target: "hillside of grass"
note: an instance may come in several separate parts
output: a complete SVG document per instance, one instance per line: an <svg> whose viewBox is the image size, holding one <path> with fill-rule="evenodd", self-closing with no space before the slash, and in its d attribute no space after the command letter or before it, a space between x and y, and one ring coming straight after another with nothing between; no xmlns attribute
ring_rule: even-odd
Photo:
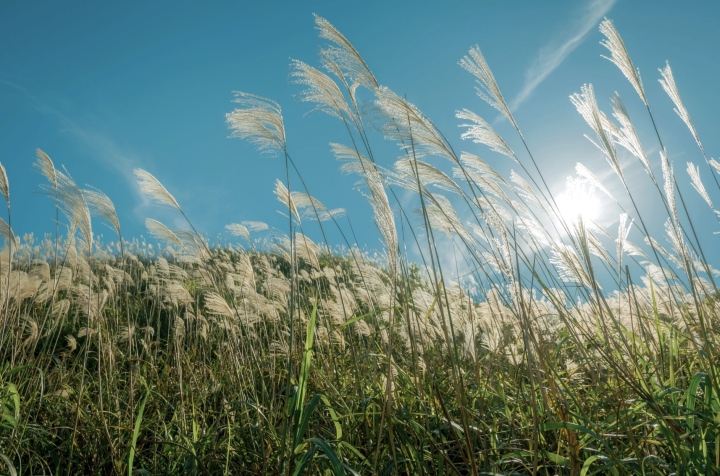
<svg viewBox="0 0 720 476"><path fill-rule="evenodd" d="M479 48L473 47L459 64L476 79L480 96L514 128L518 140L506 141L477 112L457 111L463 138L512 162L516 171L504 175L477 154L456 149L417 107L381 84L347 38L323 17L315 18L324 45L319 69L294 60L292 77L304 89L301 98L346 125L348 145L330 144L344 172L356 175L372 212L383 250L362 251L340 210L329 209L310 194L286 137L281 107L272 100L237 92L235 107L226 117L232 134L279 158L275 192L288 229L271 230L261 221L233 223L226 227L238 244L214 245L196 227L172 192L147 170L134 170L140 192L184 223L171 227L151 217L145 221L151 242L126 238L111 199L98 189L80 187L44 150L35 152L44 190L56 212L55 234L18 237L12 227L11 180L0 165L0 192L8 209L0 221L4 247L0 256L0 473L23 474L714 474L720 470L720 382L718 375L720 304L715 264L705 257L717 238L698 234L696 222L720 217L712 202L719 190L720 163L708 156L683 104L669 64L661 70L660 84L697 147L697 162L681 163L665 148L642 82L622 39L609 19L600 24L609 58L630 83L648 117L631 118L618 95L612 98L610 115L601 111L591 84L571 97L610 173L625 195L611 198L619 216L608 228L578 211L569 216L548 187L541 166ZM624 175L628 159L640 164L653 194L654 210L640 209L636 184ZM401 157L393 163L375 156L367 114L397 146ZM581 163L576 170L585 187L604 194L604 184ZM118 234L115 242L99 242L93 227L102 220ZM345 240L339 249L324 238L331 228ZM650 232L649 219L664 222L664 235ZM635 123L648 122L651 134L640 138ZM704 208L688 206L690 193L698 196ZM463 276L448 263L463 260ZM414 196L413 210L399 194ZM441 243L452 242L451 260Z"/></svg>

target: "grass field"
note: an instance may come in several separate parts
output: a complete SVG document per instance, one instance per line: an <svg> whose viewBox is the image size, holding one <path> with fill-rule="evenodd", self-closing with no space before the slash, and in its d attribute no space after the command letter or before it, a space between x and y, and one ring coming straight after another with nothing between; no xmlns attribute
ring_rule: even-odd
<svg viewBox="0 0 720 476"><path fill-rule="evenodd" d="M720 307L716 270L706 255L716 237L699 235L696 222L719 218L711 197L718 195L720 164L709 157L681 99L669 64L660 70L660 85L671 101L653 107L673 107L697 146L697 162L680 163L666 150L638 72L611 21L600 24L607 56L631 85L648 115L631 119L618 95L612 98L612 113L601 112L591 84L570 97L624 196L609 197L604 184L585 166L577 165L576 194L566 198L550 192L543 169L478 47L471 48L459 65L476 79L478 94L518 135L506 141L480 115L467 109L456 112L464 140L505 157L516 171L506 175L474 153L459 151L421 110L380 83L348 39L323 18L315 17L322 45L319 68L294 60L291 77L302 87L301 99L342 122L347 132L346 144L330 144L344 172L356 175L371 208L383 249L373 253L359 249L341 211L327 208L310 194L286 137L281 106L266 98L239 92L226 122L232 134L279 158L275 191L288 228L272 234L262 222L232 223L226 228L242 245L214 245L197 230L177 199L149 171L134 170L140 190L150 200L169 208L186 225L172 228L149 217L145 224L156 245L124 236L111 199L98 190L82 188L44 152L38 149L36 164L57 215L56 233L40 238L15 236L12 229L11 180L1 168L0 189L8 210L0 225L5 244L0 272L0 473L27 474L712 474L720 472L720 382L718 374ZM654 198L655 210L640 210L638 185L624 171L627 156L641 164ZM399 146L399 160L376 160L371 127L381 118L384 137ZM592 212L597 195L620 211L611 229L595 224ZM103 220L118 234L114 242L98 242L92 229ZM453 259L471 270L472 284L458 276ZM635 128L640 122L654 133L642 144ZM650 233L650 219L665 223L665 236ZM706 208L688 207L688 193L698 193ZM326 229L341 234L344 243L328 243ZM408 209L398 195L410 193L417 206Z"/></svg>

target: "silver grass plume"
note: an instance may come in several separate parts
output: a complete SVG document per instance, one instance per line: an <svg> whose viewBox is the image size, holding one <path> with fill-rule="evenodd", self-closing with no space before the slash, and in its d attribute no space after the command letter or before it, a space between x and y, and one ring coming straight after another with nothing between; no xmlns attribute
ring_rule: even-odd
<svg viewBox="0 0 720 476"><path fill-rule="evenodd" d="M0 163L0 192L1 193L9 207L10 201L10 189L9 182L4 164Z"/></svg>
<svg viewBox="0 0 720 476"><path fill-rule="evenodd" d="M395 273L397 262L397 253L398 241L393 212L390 206L380 173L374 164L355 150L339 144L332 143L331 148L335 157L339 160L359 165L370 193L370 202L373 209L375 222L385 245L391 270Z"/></svg>
<svg viewBox="0 0 720 476"><path fill-rule="evenodd" d="M537 196L533 188L528 181L514 170L511 170L510 175L510 180L514 185L516 191L521 198L526 201L536 203L539 201Z"/></svg>
<svg viewBox="0 0 720 476"><path fill-rule="evenodd" d="M467 109L463 109L456 112L456 118L469 122L463 123L458 126L466 129L461 135L462 140L471 140L476 143L482 144L488 147L492 150L517 162L515 155L504 140L482 117Z"/></svg>
<svg viewBox="0 0 720 476"><path fill-rule="evenodd" d="M150 234L157 239L181 246L181 242L180 238L169 228L165 225L159 221L151 218L145 218L145 225Z"/></svg>
<svg viewBox="0 0 720 476"><path fill-rule="evenodd" d="M678 215L675 197L675 183L673 167L670 163L667 155L665 151L661 149L660 153L663 178L663 191L672 217L673 223L678 223Z"/></svg>
<svg viewBox="0 0 720 476"><path fill-rule="evenodd" d="M209 292L205 297L204 301L206 310L209 314L227 317L232 317L237 316L235 312L221 295L215 292Z"/></svg>
<svg viewBox="0 0 720 476"><path fill-rule="evenodd" d="M691 162L687 162L687 172L691 180L692 186L711 209L713 206L712 201L701 179L700 174L699 167Z"/></svg>
<svg viewBox="0 0 720 476"><path fill-rule="evenodd" d="M462 192L459 186L448 176L443 172L430 164L421 160L416 160L408 157L399 159L395 162L394 167L395 173L390 178L400 186L419 193L417 181L418 176L422 187L427 187L433 185L438 187L444 190L460 194Z"/></svg>
<svg viewBox="0 0 720 476"><path fill-rule="evenodd" d="M225 229L232 235L246 239L250 239L250 233L248 229L245 225L238 223L232 223L225 225Z"/></svg>
<svg viewBox="0 0 720 476"><path fill-rule="evenodd" d="M161 182L150 173L142 169L137 168L133 171L142 194L152 201L180 210L181 208L178 202L172 194L163 186Z"/></svg>
<svg viewBox="0 0 720 476"><path fill-rule="evenodd" d="M19 245L19 241L13 232L10 226L4 219L0 218L0 236L4 237L6 243L11 243L16 246Z"/></svg>
<svg viewBox="0 0 720 476"><path fill-rule="evenodd" d="M450 238L454 236L459 235L464 241L467 244L471 243L471 237L462 223L449 199L443 195L432 193L428 193L429 199L426 203L427 216L430 223L433 228L440 231Z"/></svg>
<svg viewBox="0 0 720 476"><path fill-rule="evenodd" d="M640 160L647 173L652 175L652 171L647 157L644 152L635 128L618 94L616 93L611 97L612 104L613 116L619 124L620 128L614 128L611 132L616 143L625 149Z"/></svg>
<svg viewBox="0 0 720 476"><path fill-rule="evenodd" d="M643 103L647 106L648 103L642 83L639 70L635 66L632 61L621 37L611 20L606 18L601 23L599 27L600 32L606 37L599 43L609 51L610 57L602 56L607 59L617 66L633 87Z"/></svg>
<svg viewBox="0 0 720 476"><path fill-rule="evenodd" d="M326 63L331 62L338 66L351 83L357 83L369 89L375 89L380 85L368 66L357 50L352 44L337 28L324 18L314 14L316 28L319 32L319 36L335 45L334 47L323 49L323 56Z"/></svg>
<svg viewBox="0 0 720 476"><path fill-rule="evenodd" d="M318 220L322 222L330 220L334 218L342 216L345 212L343 208L329 209L318 199L306 193L297 191L291 192L291 197L301 218L312 220Z"/></svg>
<svg viewBox="0 0 720 476"><path fill-rule="evenodd" d="M673 103L675 112L685 124L689 130L693 138L701 151L705 151L688 112L684 104L681 99L669 62L666 61L666 64L664 68L658 70L662 77L658 80L665 92Z"/></svg>
<svg viewBox="0 0 720 476"><path fill-rule="evenodd" d="M277 178L275 184L274 192L279 202L285 207L289 207L289 211L296 219L299 223L301 220L300 215L291 194L288 190L284 183Z"/></svg>
<svg viewBox="0 0 720 476"><path fill-rule="evenodd" d="M292 70L291 75L295 82L305 87L300 96L303 101L315 104L315 109L319 110L340 119L351 118L353 114L342 92L335 81L330 77L321 71L299 60L292 60L291 65Z"/></svg>
<svg viewBox="0 0 720 476"><path fill-rule="evenodd" d="M477 83L476 94L489 105L497 110L507 119L514 124L514 120L510 110L502 94L495 78L481 51L478 46L474 46L469 50L468 54L459 61L459 65L476 78Z"/></svg>
<svg viewBox="0 0 720 476"><path fill-rule="evenodd" d="M67 217L72 235L77 227L80 231L88 250L92 249L93 239L91 213L84 193L68 175L55 169L55 176L57 181L55 186L46 190L53 198L58 208Z"/></svg>
<svg viewBox="0 0 720 476"><path fill-rule="evenodd" d="M397 141L399 146L409 154L413 148L416 157L431 156L443 157L452 161L456 161L454 152L446 140L430 120L415 106L386 87L380 87L376 94L376 104L390 120L385 126L384 131L387 138Z"/></svg>
<svg viewBox="0 0 720 476"><path fill-rule="evenodd" d="M719 162L716 160L711 158L709 161L710 166L719 174L720 174L720 162Z"/></svg>
<svg viewBox="0 0 720 476"><path fill-rule="evenodd" d="M623 174L615 149L608 133L609 126L610 122L604 114L599 110L595 96L592 84L583 84L580 93L575 93L570 96L570 100L580 114L598 137L600 144L596 143L588 137L589 140L602 152L613 171L621 178L623 178Z"/></svg>
<svg viewBox="0 0 720 476"><path fill-rule="evenodd" d="M108 196L99 190L90 189L86 189L82 191L89 207L110 224L118 235L122 234L119 219L114 204Z"/></svg>
<svg viewBox="0 0 720 476"><path fill-rule="evenodd" d="M49 156L43 150L38 148L36 151L36 160L35 165L41 172L51 184L53 187L57 187L58 182L57 173L53 162Z"/></svg>
<svg viewBox="0 0 720 476"><path fill-rule="evenodd" d="M238 137L251 142L262 152L271 152L284 151L286 146L285 133L281 107L275 101L259 96L242 92L234 92L234 101L239 107L226 114L226 121L234 137Z"/></svg>

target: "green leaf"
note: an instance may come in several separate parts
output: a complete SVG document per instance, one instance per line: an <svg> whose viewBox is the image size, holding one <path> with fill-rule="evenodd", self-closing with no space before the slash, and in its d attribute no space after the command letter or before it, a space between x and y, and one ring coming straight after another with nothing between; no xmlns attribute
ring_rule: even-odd
<svg viewBox="0 0 720 476"><path fill-rule="evenodd" d="M128 476L132 476L133 471L134 459L136 451L136 447L142 423L146 404L150 391L146 386L146 390L140 403L134 425L130 448L128 456Z"/></svg>

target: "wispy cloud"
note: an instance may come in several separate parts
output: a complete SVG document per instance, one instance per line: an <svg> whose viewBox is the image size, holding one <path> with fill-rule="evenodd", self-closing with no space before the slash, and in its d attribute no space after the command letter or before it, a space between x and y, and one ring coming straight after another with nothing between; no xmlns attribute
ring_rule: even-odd
<svg viewBox="0 0 720 476"><path fill-rule="evenodd" d="M535 60L526 72L524 85L516 97L511 102L510 107L514 112L528 99L539 85L558 68L571 53L578 47L606 13L612 8L617 0L591 0L580 13L577 18L563 34L554 38L540 49Z"/></svg>
<svg viewBox="0 0 720 476"><path fill-rule="evenodd" d="M41 114L55 121L62 130L80 143L93 153L95 158L109 168L129 182L134 183L134 178L132 174L132 170L136 161L132 154L126 152L110 137L92 127L89 127L78 122L69 115L34 94L22 85L5 79L0 79L0 85L13 89L25 96L32 107Z"/></svg>

